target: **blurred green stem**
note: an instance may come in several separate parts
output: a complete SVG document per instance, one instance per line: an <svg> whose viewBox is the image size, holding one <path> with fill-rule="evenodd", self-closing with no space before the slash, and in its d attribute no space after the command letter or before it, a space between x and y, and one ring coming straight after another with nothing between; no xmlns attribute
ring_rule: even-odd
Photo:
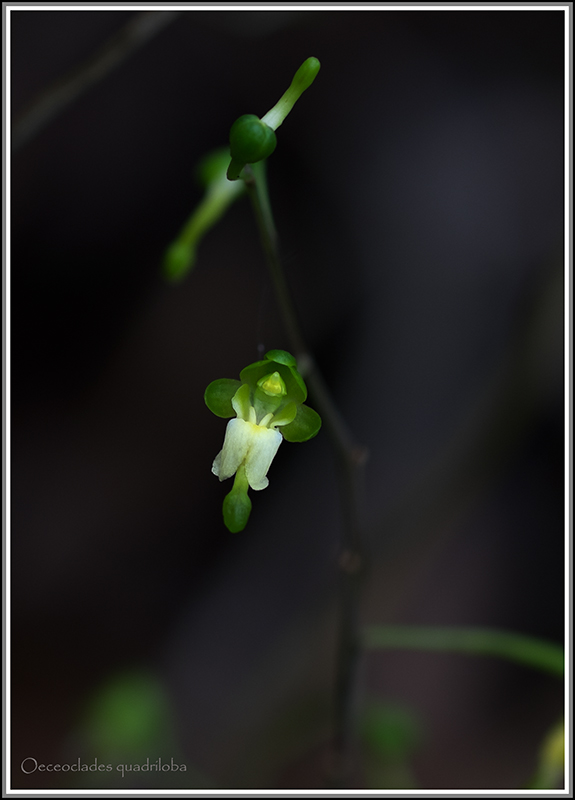
<svg viewBox="0 0 575 800"><path fill-rule="evenodd" d="M343 519L343 539L339 558L340 578L340 595L339 638L337 648L337 667L334 706L333 764L329 781L332 788L347 788L351 769L351 749L356 709L358 669L360 653L359 606L361 579L365 571L364 468L368 450L356 442L338 410L305 342L279 256L278 240L269 199L264 161L245 167L241 174L251 199L275 293L292 351L297 359L298 367L309 386L314 402L333 445L337 460L340 484Z"/></svg>
<svg viewBox="0 0 575 800"><path fill-rule="evenodd" d="M167 279L173 281L181 280L195 265L197 246L204 235L223 215L227 209L244 191L244 185L240 182L231 182L226 179L225 170L220 175L212 176L207 182L207 190L201 201L194 210L179 233L166 252L163 265L164 274ZM225 159L230 160L226 152Z"/></svg>
<svg viewBox="0 0 575 800"><path fill-rule="evenodd" d="M368 649L410 649L462 653L499 657L517 662L559 676L564 675L564 653L562 648L555 644L532 637L510 632L487 629L438 627L393 626L372 625L366 627L363 632L364 646Z"/></svg>
<svg viewBox="0 0 575 800"><path fill-rule="evenodd" d="M127 23L116 32L86 61L73 68L71 72L54 81L45 91L35 98L32 103L14 122L11 137L12 150L13 154L26 145L68 106L79 98L90 88L104 78L173 21L182 14L181 10L174 9L167 11L144 11L130 18Z"/></svg>
<svg viewBox="0 0 575 800"><path fill-rule="evenodd" d="M305 378L308 367L309 355L304 340L279 256L278 239L270 204L267 183L265 161L261 161L255 164L246 166L242 172L246 188L250 197L258 226L262 245L266 258L276 297L292 350L296 358L299 370Z"/></svg>

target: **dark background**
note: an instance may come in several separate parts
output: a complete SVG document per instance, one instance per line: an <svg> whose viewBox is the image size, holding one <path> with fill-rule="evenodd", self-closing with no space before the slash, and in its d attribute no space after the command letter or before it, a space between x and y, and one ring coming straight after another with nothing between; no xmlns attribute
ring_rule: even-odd
<svg viewBox="0 0 575 800"><path fill-rule="evenodd" d="M209 472L226 427L203 406L204 386L217 377L234 377L264 349L289 348L273 299L248 202L239 201L201 243L196 271L178 286L167 285L158 273L162 254L202 195L193 172L204 153L225 143L230 125L242 113L264 114L277 101L305 57L317 56L323 69L278 132L278 148L269 161L270 189L286 268L308 341L355 437L367 445L371 566L361 615L366 622L483 626L512 630L563 642L563 14L559 11L185 12L82 95L12 155L11 279L12 721L13 788L146 787L322 788L333 678L338 543L341 531L333 455L326 432L304 445L283 444L271 468L269 489L252 495L253 515L244 533L229 535L220 518L225 486ZM377 702L409 716L417 730L407 785L425 788L521 788L533 775L541 742L562 711L562 683L529 669L487 658L381 651L364 658L362 710ZM137 14L111 10L84 12L16 11L11 14L12 112L16 122L48 87L76 69ZM140 763L160 757L189 765L186 775L23 774L21 761ZM114 686L129 710L98 727L94 716ZM120 733L134 706L165 721ZM379 787L395 787L393 747L381 757ZM359 762L356 787L369 785L368 767Z"/></svg>

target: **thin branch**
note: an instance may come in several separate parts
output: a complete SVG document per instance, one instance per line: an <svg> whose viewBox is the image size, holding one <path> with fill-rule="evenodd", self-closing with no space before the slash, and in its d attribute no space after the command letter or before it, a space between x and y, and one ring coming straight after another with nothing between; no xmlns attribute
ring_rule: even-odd
<svg viewBox="0 0 575 800"><path fill-rule="evenodd" d="M348 788L352 768L352 758L361 642L359 620L359 607L361 580L365 571L365 535L364 468L368 450L357 442L339 412L307 346L296 314L280 259L276 232L268 196L264 161L245 167L242 174L251 199L276 296L288 337L300 370L308 383L314 404L320 414L333 445L337 459L343 517L343 539L339 558L340 578L340 620L337 650L337 669L334 699L334 732L329 781L331 788Z"/></svg>
<svg viewBox="0 0 575 800"><path fill-rule="evenodd" d="M482 628L440 627L388 625L370 625L365 628L363 633L365 647L369 649L410 649L429 651L459 653L499 657L541 670L562 677L564 673L564 653L561 647L551 642L513 632Z"/></svg>
<svg viewBox="0 0 575 800"><path fill-rule="evenodd" d="M61 79L57 81L33 101L29 107L14 123L12 134L12 153L16 152L29 142L71 103L106 76L181 14L181 11L163 11L143 12L134 17L121 29L117 32L88 60Z"/></svg>

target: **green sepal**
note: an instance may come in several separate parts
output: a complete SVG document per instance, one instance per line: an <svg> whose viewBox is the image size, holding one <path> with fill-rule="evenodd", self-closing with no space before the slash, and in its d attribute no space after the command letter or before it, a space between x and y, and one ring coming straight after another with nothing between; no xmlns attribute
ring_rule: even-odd
<svg viewBox="0 0 575 800"><path fill-rule="evenodd" d="M305 402L307 395L307 388L303 379L295 367L295 358L285 351L279 350L272 350L267 353L265 359L247 366L240 374L240 379L254 387L260 379L275 371L279 372L286 386L287 393L285 399L296 402L298 404Z"/></svg>
<svg viewBox="0 0 575 800"><path fill-rule="evenodd" d="M297 369L297 363L295 357L285 350L275 349L267 352L263 358L280 363L290 367L293 367Z"/></svg>
<svg viewBox="0 0 575 800"><path fill-rule="evenodd" d="M264 358L275 364L280 364L288 368L295 382L303 394L303 399L299 401L292 395L291 399L295 400L295 402L305 402L307 395L307 388L305 383L297 368L297 363L295 357L288 352L283 350L270 350L265 354Z"/></svg>
<svg viewBox="0 0 575 800"><path fill-rule="evenodd" d="M251 511L252 505L248 492L249 485L245 473L245 468L243 464L238 468L234 482L233 488L224 499L222 507L224 522L229 531L233 533L239 532L243 530L248 522Z"/></svg>
<svg viewBox="0 0 575 800"><path fill-rule="evenodd" d="M303 404L298 406L296 416L293 422L281 427L280 430L285 440L292 442L301 442L306 441L316 436L320 429L322 424L320 416L311 408Z"/></svg>
<svg viewBox="0 0 575 800"><path fill-rule="evenodd" d="M204 398L206 405L216 416L224 418L230 418L236 416L231 400L241 386L241 382L236 379L223 379L218 379L210 383L205 391Z"/></svg>

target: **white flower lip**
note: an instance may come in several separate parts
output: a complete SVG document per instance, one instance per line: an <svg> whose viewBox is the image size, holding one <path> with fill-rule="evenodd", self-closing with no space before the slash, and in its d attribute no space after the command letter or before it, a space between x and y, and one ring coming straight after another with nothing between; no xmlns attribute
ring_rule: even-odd
<svg viewBox="0 0 575 800"><path fill-rule="evenodd" d="M244 463L247 479L251 488L255 490L262 490L267 487L269 483L267 473L276 454L283 437L279 431L238 418L228 421L223 448L213 462L212 471L222 481L232 477L236 472L241 464Z"/></svg>

